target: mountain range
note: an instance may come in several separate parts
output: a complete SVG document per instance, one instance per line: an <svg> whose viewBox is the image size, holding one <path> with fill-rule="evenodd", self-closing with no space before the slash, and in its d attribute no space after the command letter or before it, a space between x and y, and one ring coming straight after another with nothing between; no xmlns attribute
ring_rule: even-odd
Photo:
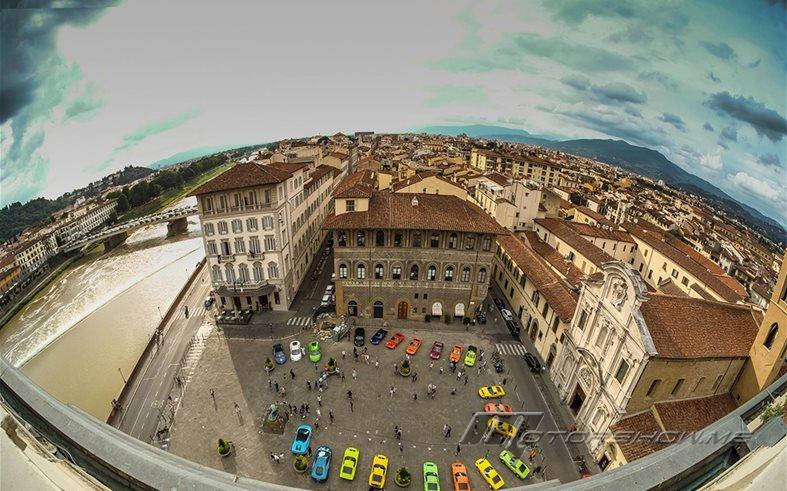
<svg viewBox="0 0 787 491"><path fill-rule="evenodd" d="M738 218L776 243L787 243L787 231L775 220L764 215L754 208L736 200L714 185L676 165L658 151L630 144L621 140L597 139L555 140L531 134L524 130L484 125L469 125L467 126L430 126L419 129L418 132L454 136L465 134L472 137L536 145L583 157L595 159L650 178L663 180L667 184L693 194L699 195L707 199L717 208L723 210L728 214Z"/></svg>

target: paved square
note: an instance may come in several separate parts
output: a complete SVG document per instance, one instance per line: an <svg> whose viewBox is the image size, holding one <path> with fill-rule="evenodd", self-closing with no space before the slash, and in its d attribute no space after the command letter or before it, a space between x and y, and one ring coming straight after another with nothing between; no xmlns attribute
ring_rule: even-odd
<svg viewBox="0 0 787 491"><path fill-rule="evenodd" d="M473 465L474 460L485 455L489 446L463 444L457 457L457 445L474 412L482 410L484 401L476 393L480 386L501 383L504 374L495 374L490 361L484 369L458 367L467 374L468 384L449 371L448 356L453 345L475 345L484 351L484 362L490 359L495 344L485 337L460 330L439 331L441 324L432 324L422 329L403 329L406 340L394 350L368 343L376 328L366 328L369 361L354 361L351 342L347 340L337 343L332 340L321 342L323 358L318 365L320 369L333 356L346 377L331 376L323 392L308 389L307 382L317 379L316 365L306 356L299 361L277 366L271 374L271 384L277 383L287 391L284 397L275 396L263 367L265 358L271 356L272 342L255 339L232 338L219 331L210 337L192 380L187 386L171 432L170 451L191 460L239 475L303 488L346 489L366 489L372 457L379 452L389 457L389 488L395 471L404 464L413 475L412 487L422 487L422 462L432 461L438 464L442 489L451 489L450 464L457 459L467 466L472 488L487 488ZM298 474L292 469L290 449L296 426L304 422L319 426L312 440L311 449L327 444L333 451L330 476L324 485L312 481L308 474ZM292 414L283 435L265 433L260 429L269 404L282 399L296 406L308 403L311 413L304 419ZM338 470L344 449L351 446L358 448L361 455L355 480L351 483L338 478ZM417 374L417 382L394 373L394 364L404 360L406 344L414 337L422 338L423 344L417 354L411 357L412 372ZM496 458L500 448L489 452L489 459L509 486L525 484L515 476ZM216 442L219 437L235 442L235 454L222 460L216 453ZM429 350L436 339L446 344L442 357L430 368ZM507 383L508 394L501 400L519 410L523 407L520 395L512 392L512 383ZM280 341L286 347L292 339L299 339L304 347L315 338L310 330ZM430 383L438 386L435 399L427 398L427 387ZM285 454L279 465L270 458L270 453ZM446 424L451 426L451 434L447 439L442 430ZM395 438L394 426L402 429L401 441ZM348 389L354 394L352 412L347 395ZM334 423L329 422L329 409L334 413ZM397 388L394 397L390 395L390 386ZM240 406L240 415L236 414L235 403ZM398 330L388 327L389 336ZM210 392L211 388L215 394L215 405Z"/></svg>

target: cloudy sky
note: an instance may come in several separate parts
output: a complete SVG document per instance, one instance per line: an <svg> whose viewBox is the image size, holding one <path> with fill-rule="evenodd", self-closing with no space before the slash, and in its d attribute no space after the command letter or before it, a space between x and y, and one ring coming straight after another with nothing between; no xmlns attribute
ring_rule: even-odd
<svg viewBox="0 0 787 491"><path fill-rule="evenodd" d="M0 0L0 4L79 6L88 8L3 8L0 21L0 205L40 196L53 197L129 164L146 165L184 150L222 145L258 143L288 137L359 130L396 131L432 124L487 122L560 138L615 138L659 150L677 164L781 222L787 221L787 175L785 171L787 115L787 15L784 1L753 0L672 2L579 0L506 2L488 1L369 2L125 1L103 9L109 2L21 1Z"/></svg>

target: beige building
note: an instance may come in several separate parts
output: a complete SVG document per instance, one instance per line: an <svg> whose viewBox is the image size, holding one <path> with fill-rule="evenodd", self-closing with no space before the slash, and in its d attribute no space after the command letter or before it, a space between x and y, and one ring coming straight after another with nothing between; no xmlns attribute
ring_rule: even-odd
<svg viewBox="0 0 787 491"><path fill-rule="evenodd" d="M334 194L336 212L326 220L325 227L333 233L336 280L336 306L338 314L387 319L446 320L474 317L476 309L487 295L496 235L505 231L473 204L451 195L393 193L377 191L369 177L351 175L352 180L341 183Z"/></svg>
<svg viewBox="0 0 787 491"><path fill-rule="evenodd" d="M750 349L749 358L739 379L733 389L733 395L739 404L743 404L787 371L787 269L783 260L778 279L762 321L756 338Z"/></svg>
<svg viewBox="0 0 787 491"><path fill-rule="evenodd" d="M477 179L473 196L473 200L502 226L512 231L519 231L532 229L534 220L538 218L559 216L560 198L534 181L519 179L512 179L498 173L492 173Z"/></svg>
<svg viewBox="0 0 787 491"><path fill-rule="evenodd" d="M232 309L242 308L288 310L311 262L318 253L325 234L320 227L331 209L332 202L330 198L339 171L329 166L315 166L303 163L238 164L199 187L193 193L197 198L203 233L203 240L213 285L222 305Z"/></svg>
<svg viewBox="0 0 787 491"><path fill-rule="evenodd" d="M470 155L470 166L481 172L499 172L517 179L529 179L549 187L561 184L561 166L534 155L515 155L489 151L472 147Z"/></svg>
<svg viewBox="0 0 787 491"><path fill-rule="evenodd" d="M433 172L428 171L415 174L414 176L393 183L391 187L393 192L402 193L418 193L427 194L450 195L456 196L462 200L466 200L468 194L466 190L458 184L448 179Z"/></svg>
<svg viewBox="0 0 787 491"><path fill-rule="evenodd" d="M68 219L58 223L55 232L55 236L59 244L66 244L82 237L106 223L116 208L117 204L117 200L112 199L104 202L89 202L73 210L68 213Z"/></svg>

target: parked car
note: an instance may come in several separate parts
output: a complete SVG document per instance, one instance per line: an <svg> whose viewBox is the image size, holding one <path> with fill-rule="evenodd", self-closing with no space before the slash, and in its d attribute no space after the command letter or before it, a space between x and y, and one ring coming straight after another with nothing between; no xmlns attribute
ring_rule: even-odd
<svg viewBox="0 0 787 491"><path fill-rule="evenodd" d="M356 347L360 347L364 345L365 343L365 329L361 327L356 327L354 333L354 338L353 343Z"/></svg>
<svg viewBox="0 0 787 491"><path fill-rule="evenodd" d="M312 479L318 482L322 482L326 481L328 477L332 452L330 448L326 446L319 446L316 452L312 468L311 475Z"/></svg>
<svg viewBox="0 0 787 491"><path fill-rule="evenodd" d="M290 351L290 359L294 362L299 361L302 357L303 353L303 349L300 342L296 340L292 340L289 345Z"/></svg>
<svg viewBox="0 0 787 491"><path fill-rule="evenodd" d="M457 362L461 359L463 350L462 346L458 345L454 345L450 354L449 355L449 361L453 362Z"/></svg>
<svg viewBox="0 0 787 491"><path fill-rule="evenodd" d="M415 355L419 349L422 344L422 340L418 338L413 338L409 344L406 349L406 353L410 355Z"/></svg>
<svg viewBox="0 0 787 491"><path fill-rule="evenodd" d="M309 343L308 348L309 360L315 363L320 362L321 356L320 346L318 341L314 341Z"/></svg>
<svg viewBox="0 0 787 491"><path fill-rule="evenodd" d="M432 462L424 462L423 467L423 487L424 491L439 491L440 489L438 470L438 468L436 464Z"/></svg>
<svg viewBox="0 0 787 491"><path fill-rule="evenodd" d="M323 307L327 307L333 304L332 295L328 294L324 294L321 300L321 304L319 304Z"/></svg>
<svg viewBox="0 0 787 491"><path fill-rule="evenodd" d="M326 288L325 293L328 294L333 295L335 291L335 289L334 285L328 285Z"/></svg>
<svg viewBox="0 0 787 491"><path fill-rule="evenodd" d="M477 355L477 347L473 346L474 345L469 345L464 359L464 364L469 367L475 366Z"/></svg>
<svg viewBox="0 0 787 491"><path fill-rule="evenodd" d="M274 360L277 364L281 365L285 363L287 359L287 357L284 351L283 346L279 343L273 344L273 350Z"/></svg>
<svg viewBox="0 0 787 491"><path fill-rule="evenodd" d="M503 415L508 415L505 413L512 413L514 409L510 405L499 403L486 403L484 406L484 412L496 413Z"/></svg>
<svg viewBox="0 0 787 491"><path fill-rule="evenodd" d="M503 302L498 298L497 297L493 297L493 300L498 309L502 309L504 306Z"/></svg>
<svg viewBox="0 0 787 491"><path fill-rule="evenodd" d="M526 464L521 459L516 457L514 454L507 450L503 450L499 455L500 460L518 477L521 479L525 479L529 474L530 470Z"/></svg>
<svg viewBox="0 0 787 491"><path fill-rule="evenodd" d="M454 491L469 491L470 489L469 478L467 474L467 469L465 465L460 462L456 461L451 464L451 469L453 484Z"/></svg>
<svg viewBox="0 0 787 491"><path fill-rule="evenodd" d="M335 272L331 274L330 282L333 283L335 283L336 278L336 274Z"/></svg>
<svg viewBox="0 0 787 491"><path fill-rule="evenodd" d="M516 436L517 430L513 425L507 422L502 420L495 416L491 418L487 421L487 426L493 428L496 432L504 437L508 438L512 438Z"/></svg>
<svg viewBox="0 0 787 491"><path fill-rule="evenodd" d="M404 341L405 337L402 333L396 333L386 342L386 346L390 349L395 349L400 344Z"/></svg>
<svg viewBox="0 0 787 491"><path fill-rule="evenodd" d="M435 360L436 360L440 358L444 347L443 343L439 341L435 341L432 346L429 357Z"/></svg>
<svg viewBox="0 0 787 491"><path fill-rule="evenodd" d="M313 432L312 427L308 424L300 424L296 431L296 435L291 447L291 452L296 455L304 455L307 453Z"/></svg>
<svg viewBox="0 0 787 491"><path fill-rule="evenodd" d="M475 465L482 477L493 490L497 490L504 486L505 483L498 473L487 459L483 458L480 458L475 461Z"/></svg>
<svg viewBox="0 0 787 491"><path fill-rule="evenodd" d="M479 389L478 393L481 398L487 399L500 398L505 395L505 391L502 386L498 385L493 386L486 386Z"/></svg>
<svg viewBox="0 0 787 491"><path fill-rule="evenodd" d="M541 370L541 365L539 361L530 353L526 353L524 357L526 362L530 369L531 373L539 373Z"/></svg>
<svg viewBox="0 0 787 491"><path fill-rule="evenodd" d="M500 311L502 316L506 322L514 320L514 316L513 316L512 312L504 308L503 307Z"/></svg>
<svg viewBox="0 0 787 491"><path fill-rule="evenodd" d="M378 454L374 456L368 482L370 488L378 489L382 489L384 488L388 465L388 458L384 455Z"/></svg>
<svg viewBox="0 0 787 491"><path fill-rule="evenodd" d="M516 320L511 319L513 320L508 320L506 321L506 325L510 333L514 336L518 336L520 333L520 328L516 321Z"/></svg>
<svg viewBox="0 0 787 491"><path fill-rule="evenodd" d="M353 447L349 447L345 450L339 476L339 478L352 481L356 474L359 457L359 450Z"/></svg>
<svg viewBox="0 0 787 491"><path fill-rule="evenodd" d="M387 336L388 332L387 330L381 328L374 334L370 340L371 345L377 345L381 343L383 339Z"/></svg>

